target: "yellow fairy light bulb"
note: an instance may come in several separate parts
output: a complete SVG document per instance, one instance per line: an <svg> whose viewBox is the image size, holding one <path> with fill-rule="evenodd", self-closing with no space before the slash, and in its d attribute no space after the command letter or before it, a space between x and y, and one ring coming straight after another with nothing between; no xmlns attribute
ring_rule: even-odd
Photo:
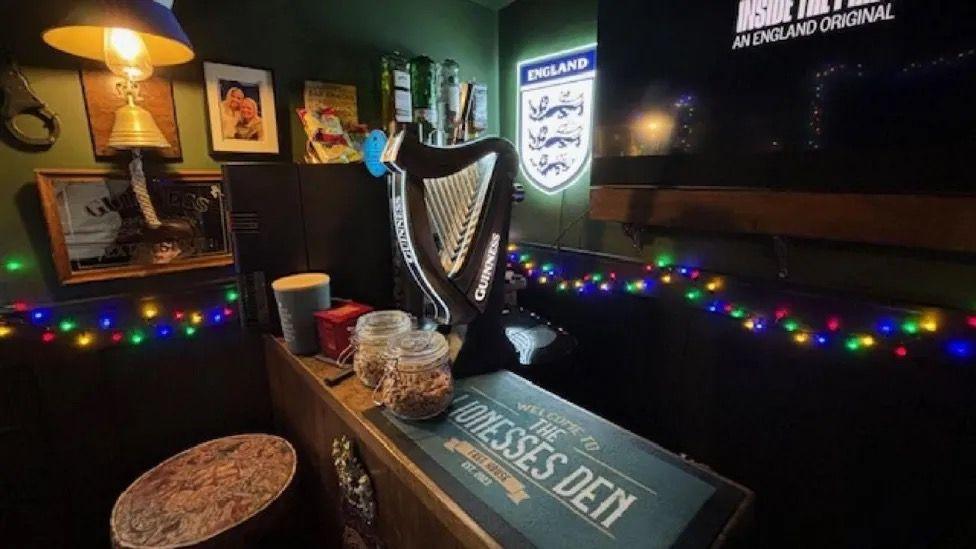
<svg viewBox="0 0 976 549"><path fill-rule="evenodd" d="M722 283L721 279L714 279L707 283L706 288L708 291L713 293L717 291L722 288Z"/></svg>
<svg viewBox="0 0 976 549"><path fill-rule="evenodd" d="M8 337L12 335L14 331L12 327L5 325L0 325L0 338L4 338Z"/></svg>
<svg viewBox="0 0 976 549"><path fill-rule="evenodd" d="M548 277L544 276L540 276L538 279L539 284L547 284L548 280Z"/></svg>
<svg viewBox="0 0 976 549"><path fill-rule="evenodd" d="M755 329L755 322L751 319L747 319L749 320L744 321L743 325L746 329L751 331Z"/></svg>
<svg viewBox="0 0 976 549"><path fill-rule="evenodd" d="M661 281L665 284L669 284L672 282L672 278L671 274L666 274L661 277Z"/></svg>
<svg viewBox="0 0 976 549"><path fill-rule="evenodd" d="M875 345L875 339L871 336L867 335L869 336L863 336L860 340L861 345L865 347L871 347Z"/></svg>
<svg viewBox="0 0 976 549"><path fill-rule="evenodd" d="M507 248L508 251L510 252L514 252L518 250L518 246L515 244L509 244Z"/></svg>
<svg viewBox="0 0 976 549"><path fill-rule="evenodd" d="M584 283L580 280L576 280L574 283L574 288L578 288L576 289L583 287Z"/></svg>
<svg viewBox="0 0 976 549"><path fill-rule="evenodd" d="M142 307L142 316L146 319L152 319L156 318L159 314L159 308L152 304L148 304Z"/></svg>
<svg viewBox="0 0 976 549"><path fill-rule="evenodd" d="M193 325L198 325L202 324L203 320L203 315L199 312L195 312L190 315L190 320Z"/></svg>
<svg viewBox="0 0 976 549"><path fill-rule="evenodd" d="M793 337L794 341L799 344L806 344L809 340L809 335L805 333L796 333Z"/></svg>
<svg viewBox="0 0 976 549"><path fill-rule="evenodd" d="M83 348L91 345L94 340L93 336L89 333L82 333L76 338L76 342L78 346Z"/></svg>
<svg viewBox="0 0 976 549"><path fill-rule="evenodd" d="M938 330L939 326L937 318L933 316L928 316L923 318L919 324L922 329L928 332L935 332Z"/></svg>

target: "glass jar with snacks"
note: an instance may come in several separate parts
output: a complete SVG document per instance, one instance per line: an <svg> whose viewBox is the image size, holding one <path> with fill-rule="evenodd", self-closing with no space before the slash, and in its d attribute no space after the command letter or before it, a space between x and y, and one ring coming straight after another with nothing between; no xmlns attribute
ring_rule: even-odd
<svg viewBox="0 0 976 549"><path fill-rule="evenodd" d="M401 311L378 311L363 315L357 321L351 340L351 345L349 351L354 352L353 367L355 372L364 385L373 389L378 385L386 370L388 345L393 337L410 332L413 328L413 318L408 314Z"/></svg>
<svg viewBox="0 0 976 549"><path fill-rule="evenodd" d="M418 420L432 418L443 412L453 400L454 388L447 339L439 333L428 331L413 331L393 338L389 343L387 371L376 393L378 404L386 406L397 417L408 420Z"/></svg>

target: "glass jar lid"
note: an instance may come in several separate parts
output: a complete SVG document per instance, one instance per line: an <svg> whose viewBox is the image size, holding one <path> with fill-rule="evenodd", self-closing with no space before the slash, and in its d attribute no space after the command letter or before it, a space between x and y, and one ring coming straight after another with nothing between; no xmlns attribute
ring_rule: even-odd
<svg viewBox="0 0 976 549"><path fill-rule="evenodd" d="M372 312L361 316L357 321L355 331L355 338L361 342L378 342L411 330L413 326L411 316L403 311L391 310Z"/></svg>
<svg viewBox="0 0 976 549"><path fill-rule="evenodd" d="M430 331L415 330L396 336L390 341L387 353L390 358L397 361L397 368L402 371L419 371L441 365L448 353L449 348L446 338L438 332Z"/></svg>

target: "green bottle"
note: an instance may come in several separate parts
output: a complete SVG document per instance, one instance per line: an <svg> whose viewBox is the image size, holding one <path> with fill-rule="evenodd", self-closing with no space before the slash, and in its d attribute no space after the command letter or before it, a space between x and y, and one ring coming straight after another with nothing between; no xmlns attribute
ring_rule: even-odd
<svg viewBox="0 0 976 549"><path fill-rule="evenodd" d="M433 131L440 129L437 116L438 78L439 66L434 60L427 56L421 55L410 60L410 73L412 88L412 98L414 113L413 121L420 126L422 138L426 139Z"/></svg>
<svg viewBox="0 0 976 549"><path fill-rule="evenodd" d="M452 59L446 59L441 65L441 96L438 102L441 108L442 116L441 126L450 142L454 143L457 138L456 134L461 121L461 91L460 68L458 63Z"/></svg>
<svg viewBox="0 0 976 549"><path fill-rule="evenodd" d="M411 87L411 79L407 60L398 52L381 56L381 120L384 128L391 136L404 125L413 121L413 113Z"/></svg>

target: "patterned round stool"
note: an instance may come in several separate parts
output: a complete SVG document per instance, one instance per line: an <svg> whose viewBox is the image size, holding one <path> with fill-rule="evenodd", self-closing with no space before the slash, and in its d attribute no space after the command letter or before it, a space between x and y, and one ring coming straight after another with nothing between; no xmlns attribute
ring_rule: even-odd
<svg viewBox="0 0 976 549"><path fill-rule="evenodd" d="M260 434L250 434L227 437L206 442L170 458L141 476L124 491L116 502L111 515L112 540L115 547L128 548L206 546L241 546L241 539L254 539L258 532L269 528L265 523L274 521L275 508L292 482L296 472L296 455L291 443L279 437Z"/></svg>

